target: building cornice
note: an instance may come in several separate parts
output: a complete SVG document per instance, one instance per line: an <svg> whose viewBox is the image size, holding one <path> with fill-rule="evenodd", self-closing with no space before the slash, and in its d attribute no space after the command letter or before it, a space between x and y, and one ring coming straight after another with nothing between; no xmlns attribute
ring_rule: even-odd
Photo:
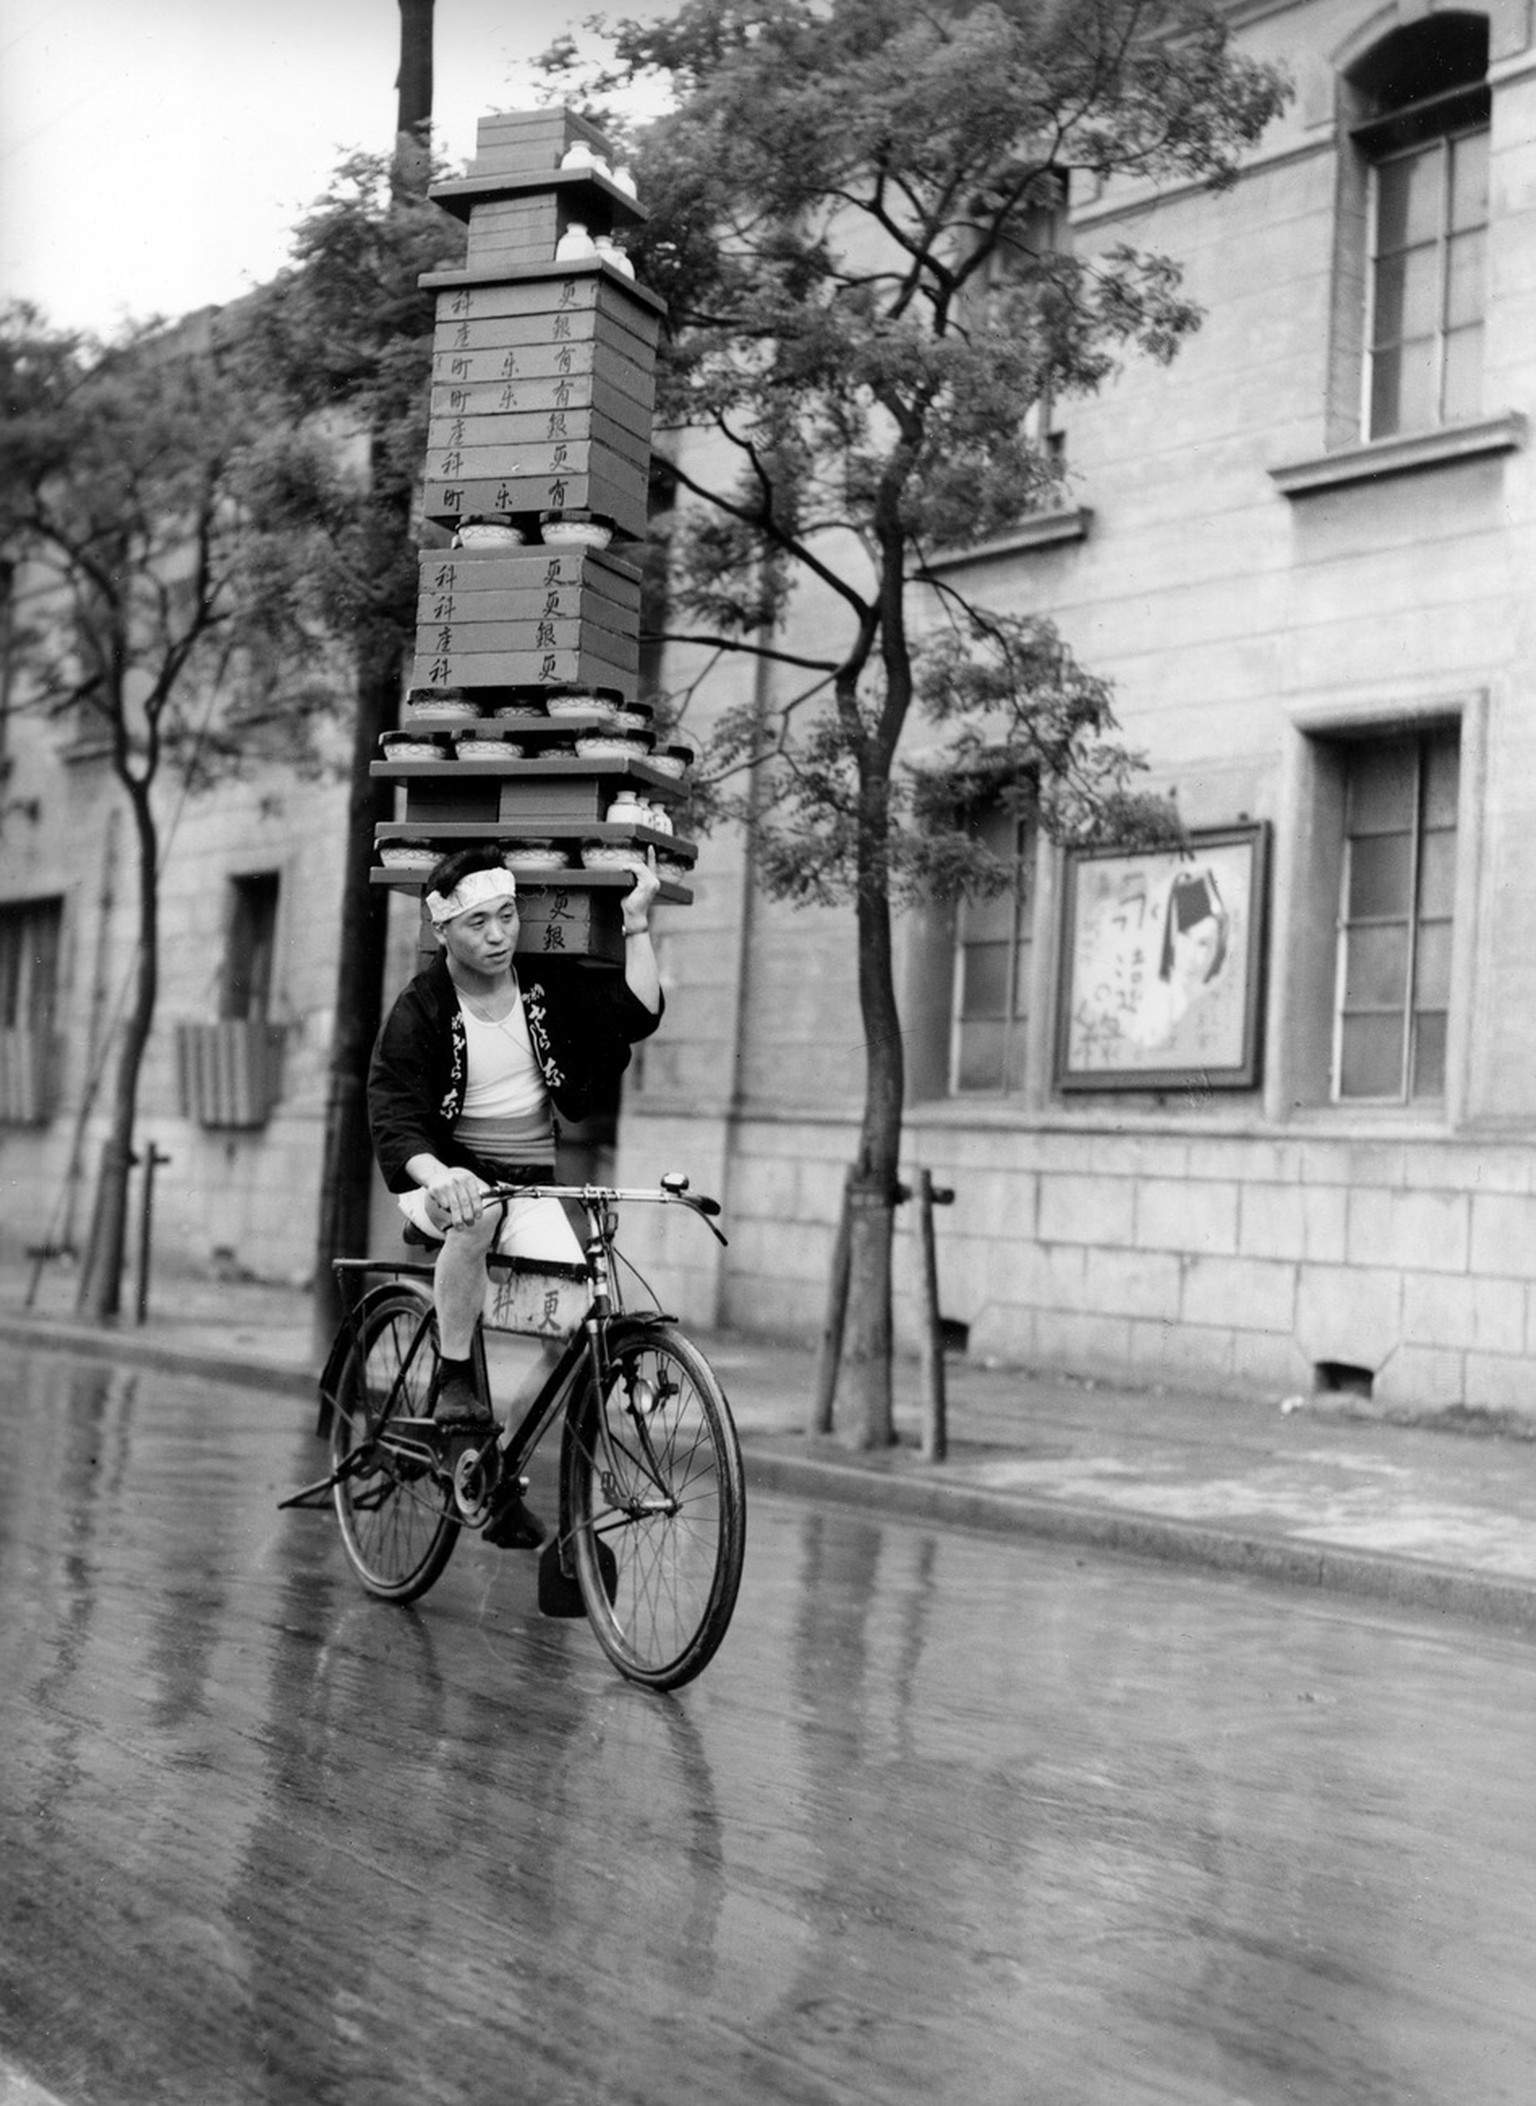
<svg viewBox="0 0 1536 2106"><path fill-rule="evenodd" d="M967 547L942 550L931 556L917 575L926 576L999 558L1087 538L1093 517L1092 508L1076 507L1042 512L1023 521L1003 535Z"/></svg>

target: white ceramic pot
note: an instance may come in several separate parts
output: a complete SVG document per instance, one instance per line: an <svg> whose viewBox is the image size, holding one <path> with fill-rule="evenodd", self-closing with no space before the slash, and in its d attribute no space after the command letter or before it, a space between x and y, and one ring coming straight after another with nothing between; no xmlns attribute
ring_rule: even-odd
<svg viewBox="0 0 1536 2106"><path fill-rule="evenodd" d="M477 720L479 713L475 705L465 700L446 697L416 699L407 703L404 713L409 720L425 719L450 722L471 722Z"/></svg>
<svg viewBox="0 0 1536 2106"><path fill-rule="evenodd" d="M596 253L599 259L607 263L628 278L635 279L635 266L625 251L612 241L603 237L598 237L595 243Z"/></svg>
<svg viewBox="0 0 1536 2106"><path fill-rule="evenodd" d="M554 546L585 546L604 550L612 543L614 531L610 525L599 521L563 521L551 520L541 524L540 533L544 543Z"/></svg>
<svg viewBox="0 0 1536 2106"><path fill-rule="evenodd" d="M491 760L514 759L522 756L524 749L520 743L512 740L470 734L459 736L456 742L456 755L461 760Z"/></svg>
<svg viewBox="0 0 1536 2106"><path fill-rule="evenodd" d="M646 746L643 738L630 735L626 736L594 733L578 737L575 742L575 749L578 755L585 758L610 758L643 755Z"/></svg>
<svg viewBox="0 0 1536 2106"><path fill-rule="evenodd" d="M568 867L565 853L556 849L538 850L524 848L509 850L504 854L503 860L507 868L515 872L531 874L559 871Z"/></svg>
<svg viewBox="0 0 1536 2106"><path fill-rule="evenodd" d="M455 538L456 544L463 547L512 547L525 545L525 536L521 530L513 526L470 521L459 526Z"/></svg>
<svg viewBox="0 0 1536 2106"><path fill-rule="evenodd" d="M440 761L447 758L447 750L441 742L432 739L415 737L408 734L385 733L381 741L386 759L395 762L418 761Z"/></svg>
<svg viewBox="0 0 1536 2106"><path fill-rule="evenodd" d="M581 853L582 866L590 869L611 868L623 868L637 870L645 867L644 858L636 850L622 845L608 844L588 844L583 846Z"/></svg>

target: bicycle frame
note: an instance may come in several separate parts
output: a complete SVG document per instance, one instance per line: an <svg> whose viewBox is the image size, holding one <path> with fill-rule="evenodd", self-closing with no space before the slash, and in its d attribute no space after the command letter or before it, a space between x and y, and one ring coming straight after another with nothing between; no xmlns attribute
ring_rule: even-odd
<svg viewBox="0 0 1536 2106"><path fill-rule="evenodd" d="M612 1259L619 1206L625 1203L681 1203L704 1219L719 1241L725 1241L711 1217L719 1212L717 1203L688 1193L682 1179L664 1179L660 1190L558 1185L499 1185L486 1188L487 1207L509 1200L548 1197L578 1203L586 1214L588 1229L584 1252L592 1295L585 1316L566 1338L558 1359L518 1422L505 1426L495 1438L502 1469L518 1477L572 1397L586 1365L601 1396L611 1380L609 1332L616 1323L639 1329L671 1320L661 1311L629 1312L615 1308ZM334 1415L336 1386L351 1347L360 1342L362 1325L374 1300L396 1278L432 1281L433 1262L408 1259L339 1259L332 1264L343 1291L344 1317L321 1376L318 1435L328 1439ZM430 1332L433 1312L427 1306L392 1386L385 1419ZM477 1322L472 1349L482 1396L490 1394L483 1325ZM320 1503L343 1473L339 1471L282 1504ZM350 1281L379 1274L380 1284L352 1298L345 1291ZM606 1416L599 1418L600 1437L610 1469L616 1462ZM491 1254L487 1267L514 1270L520 1261ZM422 1439L419 1459L430 1464L438 1460L434 1445ZM390 1436L392 1446L410 1441L403 1431Z"/></svg>
<svg viewBox="0 0 1536 2106"><path fill-rule="evenodd" d="M529 1185L486 1187L488 1207L519 1198L555 1198L581 1207L588 1227L580 1262L489 1256L489 1284L470 1346L479 1396L491 1402L486 1336L498 1331L544 1342L551 1356L503 1428L491 1414L438 1420L440 1368L432 1261L410 1257L337 1261L345 1314L321 1378L320 1429L329 1441L330 1475L279 1502L284 1507L334 1508L347 1560L369 1594L400 1606L417 1601L440 1579L462 1530L482 1531L497 1548L536 1548L545 1531L521 1506L524 1468L557 1420L561 1421L558 1531L539 1556L537 1606L543 1616L586 1618L599 1647L626 1678L656 1691L680 1688L706 1667L726 1635L741 1579L747 1513L742 1458L726 1397L707 1359L674 1319L657 1309L625 1310L613 1261L621 1204L681 1201L714 1228L715 1201L689 1195L679 1176L649 1190Z"/></svg>

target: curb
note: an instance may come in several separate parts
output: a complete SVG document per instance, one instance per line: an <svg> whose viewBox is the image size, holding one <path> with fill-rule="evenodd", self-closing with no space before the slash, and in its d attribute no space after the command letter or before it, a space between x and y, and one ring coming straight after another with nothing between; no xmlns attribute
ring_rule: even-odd
<svg viewBox="0 0 1536 2106"><path fill-rule="evenodd" d="M984 1533L1022 1535L1150 1561L1179 1564L1316 1591L1336 1592L1536 1635L1536 1584L1470 1572L1427 1561L1211 1527L1153 1516L894 1474L887 1469L777 1452L742 1442L749 1484L771 1494L816 1498L856 1509L874 1509Z"/></svg>
<svg viewBox="0 0 1536 2106"><path fill-rule="evenodd" d="M815 1454L789 1453L773 1438L744 1436L742 1446L748 1484L757 1490L995 1535L1012 1535L1321 1592L1333 1592L1536 1636L1536 1584L1380 1553L1218 1528L1119 1509L1103 1508L903 1473L884 1462L867 1464ZM0 1339L8 1343L249 1387L312 1401L317 1377L307 1371L198 1351L123 1331L98 1331L0 1315Z"/></svg>
<svg viewBox="0 0 1536 2106"><path fill-rule="evenodd" d="M304 1370L282 1367L267 1362L238 1360L227 1354L207 1353L118 1330L90 1330L0 1315L0 1342L179 1374L211 1381L230 1382L273 1393L312 1399L316 1393L317 1376Z"/></svg>

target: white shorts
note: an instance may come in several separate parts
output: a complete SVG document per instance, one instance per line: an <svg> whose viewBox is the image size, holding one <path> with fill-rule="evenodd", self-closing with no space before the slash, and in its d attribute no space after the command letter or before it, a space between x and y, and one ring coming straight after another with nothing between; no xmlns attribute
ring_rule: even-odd
<svg viewBox="0 0 1536 2106"><path fill-rule="evenodd" d="M551 1262L584 1264L583 1249L559 1201L549 1197L512 1199L505 1204L504 1217L493 1248L502 1255ZM443 1235L432 1223L428 1213L426 1191L419 1187L397 1196L399 1208L412 1226L440 1245Z"/></svg>

